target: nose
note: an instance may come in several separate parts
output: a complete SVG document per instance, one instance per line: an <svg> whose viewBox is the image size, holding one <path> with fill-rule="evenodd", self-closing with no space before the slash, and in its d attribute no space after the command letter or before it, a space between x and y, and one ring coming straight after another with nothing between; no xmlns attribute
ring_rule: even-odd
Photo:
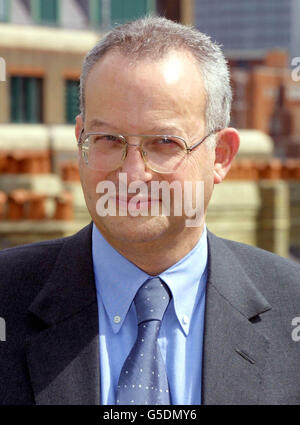
<svg viewBox="0 0 300 425"><path fill-rule="evenodd" d="M139 145L135 145L129 144L127 150L127 154L120 169L120 172L127 173L127 179L128 183L139 180L146 182L152 179L152 173L143 160Z"/></svg>

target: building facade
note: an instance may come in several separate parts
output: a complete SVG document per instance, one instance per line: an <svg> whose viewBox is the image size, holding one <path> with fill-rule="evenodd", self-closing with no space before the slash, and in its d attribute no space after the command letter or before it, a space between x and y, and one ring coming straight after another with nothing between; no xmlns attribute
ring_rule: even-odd
<svg viewBox="0 0 300 425"><path fill-rule="evenodd" d="M82 194L76 162L77 158L77 148L74 132L75 117L78 112L78 82L84 55L102 36L105 31L115 25L151 12L188 24L192 23L199 0L0 0L0 67L5 61L5 79L0 73L0 248L73 233L90 220ZM278 185L276 180L259 186L257 176L261 174L263 179L273 179L273 164L269 163L272 152L272 142L268 141L267 153L261 159L262 165L254 174L248 160L237 167L231 177L238 180L221 185L212 201L208 218L208 226L222 236L258 245L284 255L288 255L289 241L289 226L288 199L281 194L288 191L286 183ZM241 132L243 142L241 152L248 156L250 147L252 163L257 163L258 153L262 148L265 136L258 132ZM300 245L300 229L297 233L293 225L294 245ZM246 94L254 86L259 94L261 82L253 86L247 85ZM296 197L294 211L299 211L300 198ZM265 217L262 212L272 210L274 217ZM275 164L276 178L283 178L277 169ZM241 127L247 127L249 117L244 118L245 124ZM232 222L238 224L234 234ZM245 102L249 98L241 95L240 99ZM265 110L262 102L258 111ZM236 89L243 93L243 86ZM232 70L238 65L232 62ZM261 112L256 115L259 121ZM239 81L245 78L239 75ZM265 119L259 124L265 125Z"/></svg>
<svg viewBox="0 0 300 425"><path fill-rule="evenodd" d="M298 29L300 20L300 0L227 0L221 2L217 0L197 0L194 5L194 22L199 30L210 35L215 40L222 45L231 69L231 78L233 89L232 126L239 128L250 128L259 130L271 135L275 141L275 155L283 159L294 157L300 157L300 78L292 78L293 59L296 64L300 63L300 34Z"/></svg>
<svg viewBox="0 0 300 425"><path fill-rule="evenodd" d="M260 54L274 48L283 48L289 51L291 57L300 56L300 37L299 32L300 10L300 0L228 0L224 1L212 0L197 0L195 3L195 25L202 31L211 35L216 40L223 45L228 54L249 51L256 52L256 55Z"/></svg>
<svg viewBox="0 0 300 425"><path fill-rule="evenodd" d="M72 124L79 109L78 100L78 82L83 57L107 29L114 25L143 15L150 12L155 12L156 5L155 0L127 1L119 0L0 0L0 56L6 60L6 84L2 84L0 88L1 103L0 118L0 123L63 124Z"/></svg>
<svg viewBox="0 0 300 425"><path fill-rule="evenodd" d="M102 35L113 26L152 13L157 13L168 16L174 16L178 20L187 23L192 20L193 0L172 2L165 0L0 0L0 57L6 60L6 84L0 85L0 96L1 100L0 115L0 123L63 124L74 124L74 119L79 110L78 97L78 83L83 57Z"/></svg>
<svg viewBox="0 0 300 425"><path fill-rule="evenodd" d="M85 204L79 180L77 165L78 150L74 132L75 117L79 111L78 93L80 73L84 56L111 27L142 16L149 13L164 15L189 24L192 17L192 8L193 0L177 1L161 0L0 0L0 248L73 233L90 220Z"/></svg>

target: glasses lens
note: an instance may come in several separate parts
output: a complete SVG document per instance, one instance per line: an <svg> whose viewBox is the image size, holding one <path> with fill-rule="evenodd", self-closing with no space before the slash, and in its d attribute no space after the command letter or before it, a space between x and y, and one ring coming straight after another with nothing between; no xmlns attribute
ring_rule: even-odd
<svg viewBox="0 0 300 425"><path fill-rule="evenodd" d="M174 136L148 136L144 138L143 148L144 154L148 165L152 168L157 171L164 172L172 172L176 171L179 166L183 163L185 156L185 147L184 143L181 139Z"/></svg>
<svg viewBox="0 0 300 425"><path fill-rule="evenodd" d="M121 165L123 157L124 149L126 145L125 141L119 136L112 135L106 134L97 134L93 135L89 135L83 145L83 149L85 145L88 146L88 156L87 161L88 167L97 170L101 170L105 171L112 170L119 167Z"/></svg>
<svg viewBox="0 0 300 425"><path fill-rule="evenodd" d="M88 135L82 146L82 151L83 157L88 167L100 171L107 171L116 169L121 166L123 160L126 153L126 142L124 137L120 136L101 133ZM176 171L178 167L182 165L186 155L185 144L180 138L175 136L155 135L143 136L142 147L142 154L145 161L150 168L157 172L168 173Z"/></svg>

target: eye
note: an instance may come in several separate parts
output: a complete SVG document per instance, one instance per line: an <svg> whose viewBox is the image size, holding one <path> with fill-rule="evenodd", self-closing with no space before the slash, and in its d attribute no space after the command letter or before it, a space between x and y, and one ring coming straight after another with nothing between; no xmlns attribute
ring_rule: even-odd
<svg viewBox="0 0 300 425"><path fill-rule="evenodd" d="M114 135L106 134L108 135L104 135L103 138L103 140L114 142L121 142L121 139Z"/></svg>
<svg viewBox="0 0 300 425"><path fill-rule="evenodd" d="M103 134L105 135L93 135L92 140L93 143L100 142L121 142L120 138L118 136L107 134Z"/></svg>
<svg viewBox="0 0 300 425"><path fill-rule="evenodd" d="M124 146L124 143L121 137L117 135L105 134L95 134L90 136L90 148L93 152L104 153L118 152L122 150Z"/></svg>
<svg viewBox="0 0 300 425"><path fill-rule="evenodd" d="M156 139L156 143L163 145L166 145L177 144L176 140L170 139L172 138L165 137L157 140Z"/></svg>
<svg viewBox="0 0 300 425"><path fill-rule="evenodd" d="M175 153L179 152L184 148L180 142L179 140L174 137L164 136L166 137L162 136L161 137L154 139L152 143L150 145L150 149L154 149L163 153Z"/></svg>
<svg viewBox="0 0 300 425"><path fill-rule="evenodd" d="M117 135L105 134L94 134L96 135L92 135L90 141L92 146L93 146L98 149L99 148L103 149L103 147L110 148L110 149L123 147L124 143L124 142L121 137Z"/></svg>

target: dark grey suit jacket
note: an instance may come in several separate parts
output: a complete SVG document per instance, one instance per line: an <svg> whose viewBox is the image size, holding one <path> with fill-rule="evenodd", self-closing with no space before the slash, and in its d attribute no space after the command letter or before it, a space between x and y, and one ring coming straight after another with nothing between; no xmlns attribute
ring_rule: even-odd
<svg viewBox="0 0 300 425"><path fill-rule="evenodd" d="M72 237L0 251L0 316L6 320L6 341L0 341L0 404L100 404L100 394L98 322L97 304L91 254L91 224ZM300 404L300 342L292 341L292 318L300 316L300 265L264 251L234 242L221 239L208 232L209 255L203 362L202 404Z"/></svg>

